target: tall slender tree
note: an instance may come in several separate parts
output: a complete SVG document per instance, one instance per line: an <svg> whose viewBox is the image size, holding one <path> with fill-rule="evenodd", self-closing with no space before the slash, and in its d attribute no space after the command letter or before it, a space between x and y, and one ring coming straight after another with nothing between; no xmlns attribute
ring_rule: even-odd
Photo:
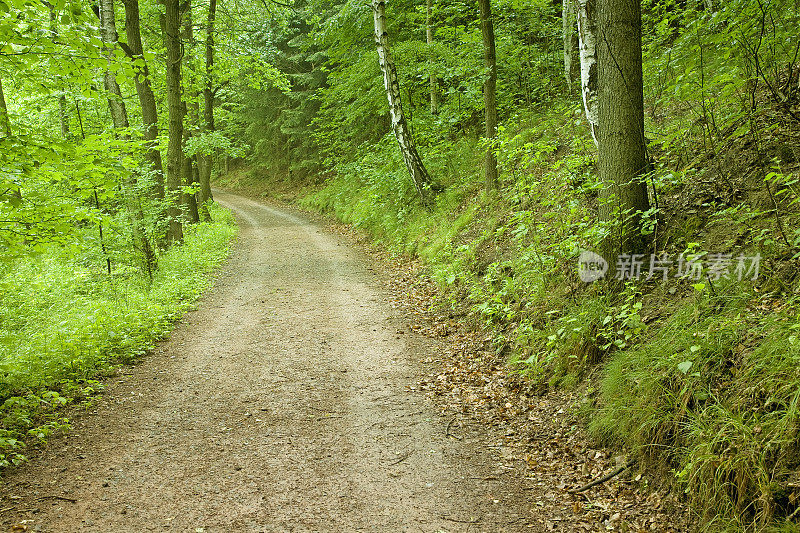
<svg viewBox="0 0 800 533"><path fill-rule="evenodd" d="M136 91L140 102L144 132L147 149L146 155L155 178L154 195L157 199L164 199L165 193L163 164L160 150L157 145L158 133L158 115L155 97L152 89L148 65L144 57L144 53L140 30L140 16L138 0L123 0L125 11L125 27L127 39L127 44L122 47L126 53L134 62Z"/></svg>
<svg viewBox="0 0 800 533"><path fill-rule="evenodd" d="M203 114L204 119L203 128L205 132L213 132L215 128L214 113L214 87L213 83L214 65L214 31L216 15L217 0L209 0L208 15L206 29L205 56L205 77L203 88L204 109ZM200 186L198 200L201 205L205 206L209 200L213 200L210 183L213 164L213 156L209 153L205 154L199 153L198 158L198 163Z"/></svg>
<svg viewBox="0 0 800 533"><path fill-rule="evenodd" d="M152 278L157 262L156 256L145 230L144 216L140 201L130 190L127 196L128 207L132 220L132 228L133 244L141 253L143 270ZM104 73L104 83L107 93L108 101L115 130L125 130L130 126L127 111L118 82L108 67ZM114 0L100 0L101 39L106 49L106 55L109 66L113 60L113 50L118 44L118 36L115 23L115 13ZM127 184L132 189L135 184L135 179L132 175ZM95 191L95 199L99 210L99 201ZM110 274L111 264L107 258L108 269ZM103 238L101 224L100 231L101 243ZM128 134L123 134L126 139Z"/></svg>
<svg viewBox="0 0 800 533"><path fill-rule="evenodd" d="M428 70L429 84L430 110L433 115L438 114L439 108L439 95L437 79L433 63L433 48L434 40L433 36L432 11L432 0L426 0L426 40L428 56Z"/></svg>
<svg viewBox="0 0 800 533"><path fill-rule="evenodd" d="M69 124L69 117L67 111L67 105L65 92L62 87L58 97L59 111L59 119L62 137L66 139L69 138L70 133ZM44 5L47 7L50 13L50 31L53 42L56 42L58 38L58 33L56 11L55 6L46 0L42 0Z"/></svg>
<svg viewBox="0 0 800 533"><path fill-rule="evenodd" d="M649 208L647 189L643 177L648 168L644 132L642 55L641 42L641 13L639 0L598 0L599 14L598 78L599 84L598 109L599 126L598 149L599 153L598 168L603 187L601 193L600 218L617 230L609 236L603 250L608 259L613 259L618 254L641 253L646 245L641 232L641 214Z"/></svg>
<svg viewBox="0 0 800 533"><path fill-rule="evenodd" d="M3 89L2 80L0 77L0 127L5 137L12 137L12 131L11 122ZM9 194L14 198L20 200L22 199L22 194L21 189L17 186L11 188Z"/></svg>
<svg viewBox="0 0 800 533"><path fill-rule="evenodd" d="M483 93L485 113L485 137L489 144L485 158L485 185L487 190L497 189L498 183L497 162L493 145L497 132L497 121L496 89L497 79L496 50L494 28L491 6L491 0L478 0L484 51L484 65L487 71L487 76L483 85Z"/></svg>
<svg viewBox="0 0 800 533"><path fill-rule="evenodd" d="M185 115L188 119L188 124L184 124L183 133L184 147L189 140L199 129L199 102L197 98L193 68L191 63L187 62L187 68L184 75L184 83L185 87L183 92L185 111ZM184 58L192 58L197 44L194 37L191 0L186 0L182 6L183 37L184 49ZM182 169L183 181L186 186L193 187L200 184L197 173L196 157L185 156ZM189 222L198 223L200 219L197 198L194 192L187 192L182 195L185 203Z"/></svg>
<svg viewBox="0 0 800 533"><path fill-rule="evenodd" d="M6 102L5 96L3 90L2 79L0 79L0 126L5 136L10 137L12 134L10 119Z"/></svg>
<svg viewBox="0 0 800 533"><path fill-rule="evenodd" d="M581 87L581 93L586 119L589 124L592 137L596 145L598 141L597 132L598 125L597 94L598 80L596 27L597 23L596 0L577 0L577 15L579 50Z"/></svg>
<svg viewBox="0 0 800 533"><path fill-rule="evenodd" d="M374 33L379 62L384 78L384 86L388 101L392 127L406 165L416 189L423 204L428 204L432 181L417 151L404 114L401 99L401 94L395 65L390 51L385 12L385 0L373 0L372 5L374 17Z"/></svg>
<svg viewBox="0 0 800 533"><path fill-rule="evenodd" d="M161 18L161 23L163 38L166 50L166 86L168 109L168 138L166 191L169 204L168 212L169 218L169 226L167 234L167 239L172 242L183 241L183 231L181 219L180 196L182 183L181 174L183 167L183 128L184 108L181 89L183 51L181 42L180 5L179 0L163 0L165 7L165 12Z"/></svg>
<svg viewBox="0 0 800 533"><path fill-rule="evenodd" d="M128 115L118 82L110 69L106 68L103 75L105 89L107 93L108 104L115 130L123 130L129 127ZM115 24L114 0L100 0L99 10L101 39L105 48L105 53L109 67L113 61L113 51L119 42Z"/></svg>

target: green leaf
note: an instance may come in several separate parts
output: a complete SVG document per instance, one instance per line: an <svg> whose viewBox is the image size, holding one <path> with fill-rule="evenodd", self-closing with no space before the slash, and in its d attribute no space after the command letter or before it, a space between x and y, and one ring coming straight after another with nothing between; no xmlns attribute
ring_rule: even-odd
<svg viewBox="0 0 800 533"><path fill-rule="evenodd" d="M692 367L693 363L692 361L685 361L683 362L678 364L677 367L683 374L687 374L691 367Z"/></svg>

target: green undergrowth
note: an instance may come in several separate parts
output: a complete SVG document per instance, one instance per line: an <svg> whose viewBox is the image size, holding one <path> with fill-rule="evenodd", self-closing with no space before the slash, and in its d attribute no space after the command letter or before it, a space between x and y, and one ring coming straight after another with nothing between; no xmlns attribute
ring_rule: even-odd
<svg viewBox="0 0 800 533"><path fill-rule="evenodd" d="M215 178L214 185L223 189L234 191L256 198L271 198L285 202L292 202L320 188L320 184L312 181L300 184L289 179L285 176L264 181L265 172L259 168L254 168L247 166L242 166L231 170Z"/></svg>
<svg viewBox="0 0 800 533"><path fill-rule="evenodd" d="M592 436L600 443L619 449L656 471L690 502L697 515L697 529L741 531L794 531L797 527L786 520L800 507L800 327L797 304L798 201L796 176L777 160L765 166L739 169L744 177L733 185L743 192L737 197L712 197L696 183L708 180L705 168L658 165L651 177L661 208L645 214L643 231L655 240L658 251L708 261L712 253L730 254L733 262L724 277L646 279L647 263L640 280L616 284L585 284L578 279L576 264L582 249L592 249L608 230L597 222L597 183L593 144L576 120L577 108L569 104L556 104L507 121L497 140L502 186L494 194L482 191L480 142L466 138L422 148L429 170L444 189L430 209L420 208L393 140L390 135L338 167L324 185L301 194L300 206L333 216L360 229L390 249L422 258L428 274L440 284L446 305L460 309L493 334L496 349L508 356L510 372L522 373L534 388L577 387L583 398L580 408ZM737 280L736 257L761 255L759 278ZM779 218L759 193L766 182L777 195ZM741 159L745 139L739 131L727 140ZM251 179L268 195L269 182L252 170ZM728 153L707 155L724 161Z"/></svg>
<svg viewBox="0 0 800 533"><path fill-rule="evenodd" d="M759 297L753 287L741 287L738 281L718 284L715 294L703 289L685 298L668 317L653 323L632 348L616 352L603 369L600 400L591 411L589 428L603 442L625 448L670 469L678 486L685 492L709 529L759 528L770 525L773 518L791 515L797 507L798 468L800 464L800 349L797 301L793 296L788 301Z"/></svg>
<svg viewBox="0 0 800 533"><path fill-rule="evenodd" d="M214 222L185 227L185 243L169 248L159 259L159 267L151 281L136 268L116 265L108 275L102 258L95 246L79 250L51 247L36 256L17 261L0 280L0 402L0 418L0 467L23 462L25 443L48 438L51 433L69 424L57 407L78 401L89 401L102 387L101 378L118 365L133 362L143 355L170 330L175 320L191 307L211 281L209 274L227 255L230 242L236 231L233 219L228 211L213 206Z"/></svg>

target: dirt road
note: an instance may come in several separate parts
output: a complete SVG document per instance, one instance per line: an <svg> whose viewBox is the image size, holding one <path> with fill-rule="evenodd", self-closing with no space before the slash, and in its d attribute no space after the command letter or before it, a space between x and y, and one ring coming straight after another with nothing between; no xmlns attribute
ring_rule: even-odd
<svg viewBox="0 0 800 533"><path fill-rule="evenodd" d="M2 492L3 522L7 532L14 523L41 532L238 531L255 532L290 531L531 531L526 513L531 509L519 484L497 473L496 465L478 438L458 440L446 437L447 420L440 419L423 394L413 391L422 360L438 348L433 342L411 334L393 314L379 277L359 253L301 216L220 191L217 200L234 211L242 227L239 238L213 289L143 363L116 376L94 410L77 418L74 432L55 440L29 464L7 474Z"/></svg>

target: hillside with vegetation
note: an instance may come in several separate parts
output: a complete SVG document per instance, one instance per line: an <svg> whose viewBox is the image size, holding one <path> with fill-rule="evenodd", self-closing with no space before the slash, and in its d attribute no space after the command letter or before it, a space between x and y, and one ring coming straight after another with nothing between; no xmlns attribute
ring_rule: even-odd
<svg viewBox="0 0 800 533"><path fill-rule="evenodd" d="M208 273L225 258L235 228L231 215L213 203L212 187L275 198L346 222L391 252L420 260L438 289L439 305L491 335L491 348L508 362L504 369L541 395L567 390L580 396L580 418L597 445L608 446L664 481L692 507L698 531L796 531L800 522L800 314L800 5L794 0L523 0L347 2L252 0L83 2L0 0L0 352L2 416L0 464L22 463L28 445L67 426L58 405L90 399L112 367L144 354L208 285Z"/></svg>

